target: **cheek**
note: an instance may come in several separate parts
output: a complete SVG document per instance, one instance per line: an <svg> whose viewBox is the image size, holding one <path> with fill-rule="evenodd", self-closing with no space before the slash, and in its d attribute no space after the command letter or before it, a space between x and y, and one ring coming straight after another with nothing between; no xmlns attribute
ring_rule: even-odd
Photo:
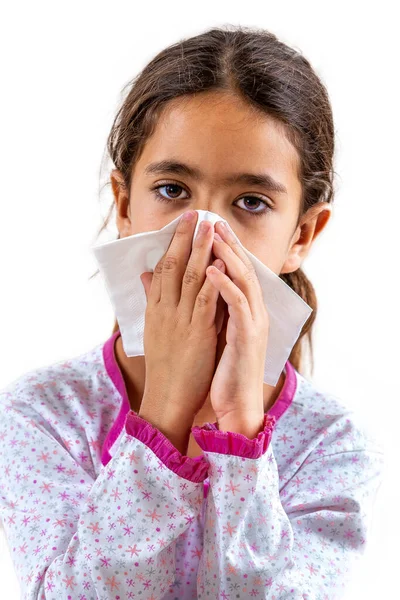
<svg viewBox="0 0 400 600"><path fill-rule="evenodd" d="M130 216L131 224L131 235L158 230L168 224L172 219L174 218L160 210L156 203L152 200L150 195L137 186L135 189L131 188Z"/></svg>
<svg viewBox="0 0 400 600"><path fill-rule="evenodd" d="M285 246L281 240L274 243L274 241L270 239L264 239L262 240L253 240L247 244L241 240L243 245L266 266L277 275L280 274L282 265L284 262L286 257L285 250Z"/></svg>
<svg viewBox="0 0 400 600"><path fill-rule="evenodd" d="M163 220L158 213L158 215L147 210L147 211L142 208L139 211L133 212L131 223L131 234L143 233L158 230L167 225L170 220Z"/></svg>

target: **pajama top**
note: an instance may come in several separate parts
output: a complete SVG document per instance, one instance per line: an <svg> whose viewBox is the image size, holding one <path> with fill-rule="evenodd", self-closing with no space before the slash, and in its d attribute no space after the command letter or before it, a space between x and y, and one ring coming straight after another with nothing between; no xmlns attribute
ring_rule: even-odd
<svg viewBox="0 0 400 600"><path fill-rule="evenodd" d="M70 600L176 600L185 599L330 600L341 598L352 573L352 565L365 551L371 524L376 493L382 481L384 446L355 413L336 397L320 391L287 361L284 371L285 381L277 400L264 416L263 430L252 440L239 433L218 431L217 422L191 428L202 454L194 458L182 455L158 429L132 411L114 349L119 330L105 342L76 357L25 373L0 391L0 514L23 599Z"/></svg>

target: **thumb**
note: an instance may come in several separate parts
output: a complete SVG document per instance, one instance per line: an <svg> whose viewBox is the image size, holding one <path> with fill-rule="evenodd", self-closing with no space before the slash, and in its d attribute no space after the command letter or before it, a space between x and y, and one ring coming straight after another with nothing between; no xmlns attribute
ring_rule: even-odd
<svg viewBox="0 0 400 600"><path fill-rule="evenodd" d="M153 273L149 272L145 272L140 275L140 277L146 296L147 301L148 299L148 295L150 291L153 275Z"/></svg>

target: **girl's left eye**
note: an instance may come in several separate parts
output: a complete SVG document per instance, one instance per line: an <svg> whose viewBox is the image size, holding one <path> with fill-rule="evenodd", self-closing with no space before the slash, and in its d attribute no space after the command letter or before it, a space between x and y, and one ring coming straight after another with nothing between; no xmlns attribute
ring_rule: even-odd
<svg viewBox="0 0 400 600"><path fill-rule="evenodd" d="M168 203L173 202L182 202L182 200L186 200L186 198L174 198L166 197L161 194L159 190L162 188L176 188L185 189L178 184L172 183L167 183L165 184L160 184L152 188L151 190L154 194L157 200ZM264 215L272 209L264 200L256 196L248 195L238 199L239 201L245 199L255 201L264 204L265 208L261 210L257 211L251 210L246 210L241 208L244 212L251 213L256 216Z"/></svg>

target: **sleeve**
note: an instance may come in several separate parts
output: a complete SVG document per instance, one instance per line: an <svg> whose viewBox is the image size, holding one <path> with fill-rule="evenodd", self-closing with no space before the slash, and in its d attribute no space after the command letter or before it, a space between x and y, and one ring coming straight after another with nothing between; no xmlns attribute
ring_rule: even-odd
<svg viewBox="0 0 400 600"><path fill-rule="evenodd" d="M161 599L175 579L175 546L177 539L190 525L201 509L203 502L203 481L207 477L208 465L203 456L192 458L183 456L160 431L132 411L128 413L120 440L112 458L95 479L87 473L47 422L40 417L30 405L12 402L0 407L0 467L1 471L0 512L11 556L20 586L22 599L59 600L104 600L121 598Z"/></svg>
<svg viewBox="0 0 400 600"><path fill-rule="evenodd" d="M216 423L192 428L193 434L209 463L209 489L206 509L203 552L198 571L198 598L252 598L274 600L333 600L341 597L350 577L352 562L364 553L375 496L382 480L383 454L381 445L354 444L354 440L363 438L355 434L351 421L344 416L328 427L322 451L319 437L314 449L280 490L278 470L271 440L276 418L265 414L263 431L251 440L238 433L218 431ZM338 431L342 432L340 451L336 451Z"/></svg>

